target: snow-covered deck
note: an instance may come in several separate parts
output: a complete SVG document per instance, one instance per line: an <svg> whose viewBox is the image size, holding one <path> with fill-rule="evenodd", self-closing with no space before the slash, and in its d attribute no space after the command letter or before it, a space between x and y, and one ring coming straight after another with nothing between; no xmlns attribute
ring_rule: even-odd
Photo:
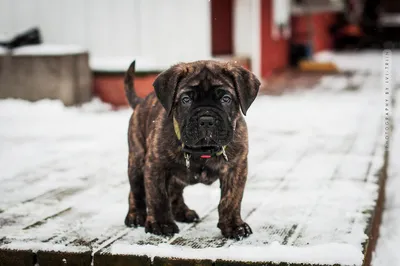
<svg viewBox="0 0 400 266"><path fill-rule="evenodd" d="M128 207L127 150L126 131L131 110L112 111L106 106L95 101L80 108L65 108L57 101L43 101L31 103L14 100L0 100L0 264L25 265L91 265L162 265L167 259L171 265L214 265L241 265L248 260L262 266L269 262L314 265L363 265L368 245L374 242L370 228L375 218L380 181L384 181L381 172L384 162L384 149L382 76L376 73L358 73L360 77L357 90L345 90L346 83L339 89L335 77L324 78L321 85L310 91L295 92L278 97L260 96L248 112L247 120L250 138L249 175L242 206L242 216L252 227L254 234L243 241L227 240L221 237L217 224L217 206L219 198L219 182L210 187L199 185L186 188L184 196L188 205L201 215L201 222L195 225L179 224L181 233L170 239L145 234L143 228L131 229L124 226L123 221Z"/></svg>

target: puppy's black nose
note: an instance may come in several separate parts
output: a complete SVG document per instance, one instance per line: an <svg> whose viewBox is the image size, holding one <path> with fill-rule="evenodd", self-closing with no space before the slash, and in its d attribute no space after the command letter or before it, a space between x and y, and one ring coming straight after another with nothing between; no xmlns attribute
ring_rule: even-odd
<svg viewBox="0 0 400 266"><path fill-rule="evenodd" d="M207 128L215 126L215 118L211 116L201 116L199 119L199 126L202 127Z"/></svg>

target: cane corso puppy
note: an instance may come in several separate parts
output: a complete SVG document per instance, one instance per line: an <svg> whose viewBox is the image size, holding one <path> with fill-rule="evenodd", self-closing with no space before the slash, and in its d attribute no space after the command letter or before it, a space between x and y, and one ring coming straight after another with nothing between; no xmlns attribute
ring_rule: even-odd
<svg viewBox="0 0 400 266"><path fill-rule="evenodd" d="M221 198L218 206L219 218L217 226L225 237L239 239L249 236L253 230L241 219L241 204L247 177L248 134L246 124L243 117L256 97L261 83L253 73L233 63L207 60L187 63L179 63L158 75L153 84L155 90L144 99L136 97L134 87L135 60L130 66L125 77L125 90L128 101L134 110L129 122L128 137L129 149L128 172L130 185L129 208L125 221L128 227L145 226L145 231L153 234L171 236L180 231L175 221L189 223L199 221L198 214L184 203L183 190L185 186L198 183L211 184L219 178L221 193Z"/></svg>

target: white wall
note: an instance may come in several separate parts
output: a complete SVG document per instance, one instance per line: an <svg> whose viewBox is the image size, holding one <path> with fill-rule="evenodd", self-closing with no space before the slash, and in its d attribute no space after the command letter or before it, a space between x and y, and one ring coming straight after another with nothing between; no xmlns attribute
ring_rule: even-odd
<svg viewBox="0 0 400 266"><path fill-rule="evenodd" d="M261 31L260 26L261 17L260 0L234 0L233 22L234 54L240 56L251 57L251 66L252 70L256 75L260 75L261 61L260 53L261 45Z"/></svg>
<svg viewBox="0 0 400 266"><path fill-rule="evenodd" d="M234 42L233 44L234 48L234 52L236 55L249 56L251 55L252 44L251 35L252 13L252 5L251 0L235 0L233 10L233 25L234 29L233 30Z"/></svg>
<svg viewBox="0 0 400 266"><path fill-rule="evenodd" d="M92 58L142 57L161 65L169 64L179 61L187 61L211 57L211 43L210 2L205 0L88 0L0 0L0 35L12 36L19 32L36 25L40 27L45 43L62 44L77 44L89 50Z"/></svg>

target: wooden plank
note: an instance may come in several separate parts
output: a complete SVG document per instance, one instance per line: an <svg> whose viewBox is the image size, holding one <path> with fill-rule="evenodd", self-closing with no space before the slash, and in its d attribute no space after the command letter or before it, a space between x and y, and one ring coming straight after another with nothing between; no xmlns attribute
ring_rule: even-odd
<svg viewBox="0 0 400 266"><path fill-rule="evenodd" d="M0 246L1 254L9 254L11 250L20 250L17 257L21 260L26 256L32 256L42 265L64 265L64 260L70 265L90 265L92 260L92 249L126 229L121 218L125 213L125 208L118 208L126 204L128 191L128 182L125 176L125 156L124 152L110 158L108 154L126 150L126 146L105 145L101 146L103 136L107 136L105 130L93 129L98 134L88 139L73 129L63 128L59 114L52 119L47 119L46 115L40 115L43 124L50 123L61 131L61 135L52 135L44 134L27 141L29 145L25 144L25 150L37 150L35 145L41 146L43 157L33 161L32 165L21 171L6 171L9 175L3 176L2 190L10 197L3 198L0 205L4 208L0 215L0 238L4 238ZM15 154L8 154L10 162L20 154L27 154L16 150ZM82 120L74 118L74 123L79 126L79 123L87 124L87 119ZM96 124L96 118L89 113L91 124ZM116 220L109 219L117 208ZM126 134L122 131L121 136L113 135L117 138L122 138ZM26 161L32 158L28 151ZM107 166L110 164L116 167L110 170ZM51 145L43 147L43 141ZM99 124L103 123L105 119L100 119ZM114 119L111 114L110 121ZM36 169L32 168L36 163ZM128 112L126 118L130 117ZM40 123L36 126L41 127Z"/></svg>
<svg viewBox="0 0 400 266"><path fill-rule="evenodd" d="M105 206L126 202L127 188L127 179L109 178L108 174L120 176L124 172L122 167L113 172L105 171L104 166L109 163L123 166L123 157L114 159L105 157L105 154L93 151L89 156L96 159L97 163L91 165L83 160L70 166L64 162L65 170L58 175L59 180L65 178L79 180L79 185L73 184L69 186L63 182L64 187L50 191L38 197L23 202L3 212L0 218L4 220L9 220L15 222L0 229L1 234L6 236L7 240L22 241L27 245L35 246L38 241L46 245L49 251L42 251L38 259L52 264L55 260L61 261L65 259L72 262L79 260L88 261L88 253L91 262L90 252L91 247L101 243L125 228L121 220L119 227L113 225L111 231L103 232L99 237L97 232L92 233L93 237L84 238L86 232L99 220L109 220L110 211L99 210ZM84 167L88 173L101 171L104 173L96 176L92 175L87 176L81 181L79 176L73 177L73 166L80 168ZM80 252L73 251L75 245L87 247L87 249ZM76 205L85 201L85 208L81 209ZM40 212L29 212L30 209L40 209ZM21 187L21 191L28 190L32 187ZM106 227L106 222L101 224ZM124 216L123 212L118 215ZM80 223L85 223L84 227ZM110 193L106 192L111 189Z"/></svg>
<svg viewBox="0 0 400 266"><path fill-rule="evenodd" d="M86 35L87 34L86 27L86 11L87 13L86 4L84 1L74 0L69 1L65 1L58 3L60 6L59 21L58 30L63 33L56 36L58 43L67 44L78 44L84 47L88 48L87 44ZM45 13L44 16L50 16ZM69 19L73 16L73 20Z"/></svg>
<svg viewBox="0 0 400 266"><path fill-rule="evenodd" d="M367 266L371 264L372 260L373 253L377 244L377 241L379 237L379 229L381 224L384 206L385 197L386 193L385 194L388 166L388 154L389 153L385 152L384 159L384 164L381 170L378 183L379 185L379 189L378 196L375 207L372 211L371 216L369 220L369 224L364 232L368 235L367 241L363 244L363 249L365 256L363 266Z"/></svg>
<svg viewBox="0 0 400 266"><path fill-rule="evenodd" d="M91 254L91 250L83 253L62 252L50 251L51 252L38 251L37 256L37 260L39 265L44 266L63 266L67 265L80 266L87 266L91 265L92 259Z"/></svg>
<svg viewBox="0 0 400 266"><path fill-rule="evenodd" d="M105 39L110 40L112 30L113 30L111 23L105 23L105 19L107 20L111 20L115 17L110 16L110 10L111 0L98 1L90 0L85 3L85 23L86 45L90 51L92 56L99 57L105 57L113 55L113 50L112 44L114 41L118 42L122 40L117 39L110 42L104 42Z"/></svg>
<svg viewBox="0 0 400 266"><path fill-rule="evenodd" d="M5 0L0 2L0 31L2 34L2 41L5 41L4 38L10 38L16 29L17 27L18 26L14 24L13 20L16 18L14 8L17 4L14 1L10 0Z"/></svg>
<svg viewBox="0 0 400 266"><path fill-rule="evenodd" d="M46 43L60 43L60 40L63 40L64 31L62 26L65 23L62 14L64 11L61 2L57 2L49 0L37 0L34 10L37 12L37 21L34 22L40 27L42 32L43 32ZM49 9L53 12L48 12Z"/></svg>
<svg viewBox="0 0 400 266"><path fill-rule="evenodd" d="M82 192L87 192L89 195L94 193L98 189L100 194L108 189L106 187L100 188L95 186L96 181L97 181L95 176L86 175L86 173L82 173L74 176L73 171L66 170L56 174L59 182L45 186L51 182L51 177L47 178L44 180L40 180L39 184L34 183L28 186L26 184L20 183L23 186L14 187L15 192L19 192L23 196L14 198L24 199L17 205L13 200L11 207L10 205L2 206L3 212L0 218L0 221L3 221L3 226L0 230L0 234L13 232L11 226L18 230L24 228L28 228L42 220L46 220L47 217L52 217L56 215L61 214L69 209L79 197L86 197L78 195ZM42 194L28 199L24 197L24 193L26 190L30 190L36 187L35 185L48 187L49 189ZM79 185L73 184L69 185L67 182L69 177L73 177L80 181ZM102 185L109 185L114 186L119 183L127 181L112 179L111 181L118 182L118 183L106 182ZM7 225L9 221L18 222L18 229L12 224ZM32 213L26 212L31 209L37 209L41 211ZM9 193L13 196L14 196L14 193ZM101 158L99 158L99 162L101 162ZM79 167L79 163L75 166ZM82 166L85 164L82 161ZM59 189L55 187L60 186ZM91 189L87 190L89 186Z"/></svg>
<svg viewBox="0 0 400 266"><path fill-rule="evenodd" d="M343 131L333 136L329 130L315 138L301 132L286 134L271 134L264 131L264 137L256 135L250 141L255 149L254 156L250 158L254 173L249 177L242 205L242 216L252 227L255 234L238 242L222 238L216 226L218 215L215 208L207 213L202 213L200 223L193 226L180 227L181 233L171 239L157 238L143 234L141 229L136 229L114 242L99 253L112 254L138 254L159 257L178 256L177 261L190 259L198 260L209 258L217 261L215 265L242 265L246 262L236 262L222 259L229 256L237 260L247 256L239 253L246 253L247 248L256 248L275 246L285 249L296 248L302 249L322 246L327 243L332 243L332 250L326 255L332 259L319 258L320 262L309 263L301 261L304 265L345 265L345 261L337 263L333 261L340 261L340 253L349 247L362 265L367 252L361 248L365 243L364 233L369 225L376 204L373 198L378 196L379 184L371 171L375 171L382 166L381 131L381 116L362 112L373 95L360 91L362 101L350 109L348 115L340 118L337 123L342 123ZM284 145L277 149L264 159L257 147L272 147L269 143L274 142L276 137L277 142ZM270 265L269 261L259 259L257 254L248 265ZM295 261L290 260L279 265L296 265ZM298 260L307 260L306 257L298 256ZM332 114L327 120L334 118ZM311 94L310 98L318 97ZM148 249L142 249L146 244Z"/></svg>
<svg viewBox="0 0 400 266"><path fill-rule="evenodd" d="M149 257L145 256L127 255L123 255L115 256L108 254L101 254L97 253L93 255L95 256L93 261L95 266L106 266L110 265L117 266L128 266L126 265L135 266L150 266L152 265L151 260Z"/></svg>
<svg viewBox="0 0 400 266"><path fill-rule="evenodd" d="M34 253L30 251L21 250L1 249L0 247L0 266L34 266L35 262L35 258Z"/></svg>
<svg viewBox="0 0 400 266"><path fill-rule="evenodd" d="M211 260L199 260L187 259L171 258L167 258L155 257L153 262L153 266L213 266L213 261Z"/></svg>
<svg viewBox="0 0 400 266"><path fill-rule="evenodd" d="M124 244L131 245L154 245L171 243L174 244L183 244L197 248L200 248L208 246L223 246L227 240L220 236L219 230L216 226L217 212L217 207L219 199L219 192L218 182L209 188L205 187L188 187L186 190L185 195L191 194L191 199L193 200L187 202L190 207L195 209L201 218L200 223L192 225L183 224L179 224L180 230L186 234L191 234L195 233L196 235L206 234L202 237L193 239L186 239L179 236L171 239L145 234L143 228L134 229L130 232L115 242L118 245ZM264 159L270 154L274 154L279 146L280 142L269 142L264 146L263 157L260 157ZM212 231L199 229L198 225L210 225L214 227ZM111 250L107 247L100 252L96 253L100 255L105 254L110 254ZM198 263L203 262L203 260L186 262L188 261L182 259L181 263ZM253 206L244 211L245 213L249 213L253 210ZM258 152L253 152L252 156L259 156ZM197 200L199 197L203 198L201 202ZM213 237L207 235L212 232ZM248 178L250 180L255 177L252 176ZM218 240L213 236L218 235ZM270 184L276 186L276 182ZM177 257L175 260L180 261Z"/></svg>
<svg viewBox="0 0 400 266"><path fill-rule="evenodd" d="M141 1L122 0L117 4L112 1L98 3L98 1L92 3L97 6L105 5L107 12L108 20L107 24L110 30L108 39L113 40L113 44L109 46L105 53L101 55L113 58L128 57L134 57L140 55L144 55L141 45L142 37L142 31L146 31L146 27L141 20L141 15L140 11ZM98 22L91 27L97 28ZM91 44L97 46L97 40ZM99 42L103 38L100 34ZM129 64L124 67L127 69L130 62L126 62ZM101 17L99 22L103 22ZM125 71L125 69L121 69L119 70ZM88 23L90 26L91 22Z"/></svg>
<svg viewBox="0 0 400 266"><path fill-rule="evenodd" d="M89 55L90 54L86 53L76 58L75 62L74 73L74 79L76 84L75 87L75 103L84 103L89 101L92 97L92 93L93 88L92 84L93 82L92 71L89 65Z"/></svg>
<svg viewBox="0 0 400 266"><path fill-rule="evenodd" d="M10 233L6 236L6 241L10 241L14 246L18 247L19 243L24 242L23 246L36 246L39 251L37 255L37 259L40 265L62 265L64 259L73 265L90 265L92 258L91 254L94 249L110 238L126 230L121 219L120 226L116 226L119 219L115 220L111 219L111 225L109 216L113 213L108 209L114 205L122 205L126 200L126 189L127 183L116 184L116 185L109 184L108 189L93 189L76 195L74 200L69 201L71 206L63 211L49 217L47 217L23 228L21 234L17 230L13 230L14 234ZM81 209L76 205L79 202L84 202L89 206L94 206ZM107 206L107 209L101 210L101 206ZM92 227L100 225L99 230ZM68 206L68 200L67 199L64 206ZM123 215L123 213L118 213L118 217ZM6 248L10 245L4 245ZM111 192L107 193L111 188Z"/></svg>
<svg viewBox="0 0 400 266"><path fill-rule="evenodd" d="M239 262L222 260L218 260L215 262L215 266L327 266L325 265L306 264L300 263L302 264L296 263L289 263L285 262L277 263L254 262ZM335 264L331 266L342 266L344 265Z"/></svg>
<svg viewBox="0 0 400 266"><path fill-rule="evenodd" d="M366 245L366 235L373 241L380 211L375 201L381 197L382 178L375 173L382 167L383 159L381 120L376 94L364 89L349 94L311 93L276 98L261 97L253 108L253 114L247 117L250 134L249 175L242 204L242 217L253 229L253 235L240 241L228 240L222 237L217 225L218 217L217 207L220 195L218 182L210 186L198 185L185 188L184 197L189 207L195 209L202 219L196 224L178 224L181 232L170 239L145 233L143 228L126 228L123 222L127 209L128 181L126 175L126 129L129 111L101 114L74 110L59 111L53 119L41 114L27 118L17 117L7 125L11 128L18 128L30 120L44 131L28 132L16 137L11 130L0 135L0 141L10 148L17 147L17 153L1 154L10 163L20 155L27 164L19 171L7 167L0 190L7 196L0 199L0 240L0 254L12 254L9 250L19 250L16 259L22 262L31 258L40 265L84 265L183 265L265 265L278 262L282 265L325 265L346 264L361 265L373 248L373 244ZM42 158L35 159L29 150L37 150L44 145ZM298 113L283 113L277 118L275 111L285 109L304 110ZM75 130L63 125L74 122ZM259 123L260 114L269 123ZM19 138L25 141L25 145L17 145ZM346 110L338 113L337 104ZM28 155L23 155L24 147L28 150ZM40 125L39 118L45 121ZM45 127L50 123L52 128Z"/></svg>

